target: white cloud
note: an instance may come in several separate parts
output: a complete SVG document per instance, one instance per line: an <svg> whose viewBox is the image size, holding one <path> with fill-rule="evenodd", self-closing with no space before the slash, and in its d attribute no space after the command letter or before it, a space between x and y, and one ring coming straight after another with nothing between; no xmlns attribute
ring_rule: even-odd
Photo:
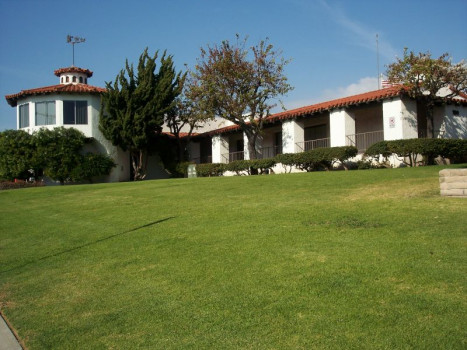
<svg viewBox="0 0 467 350"><path fill-rule="evenodd" d="M320 0L321 5L327 10L332 20L342 27L346 29L348 33L353 34L355 41L355 43L371 51L376 52L376 34L379 34L378 44L379 48L379 53L387 60L393 61L397 54L397 50L389 43L384 40L378 30L371 28L369 28L355 20L348 17L348 15L339 7L330 5L326 0Z"/></svg>
<svg viewBox="0 0 467 350"><path fill-rule="evenodd" d="M294 100L287 103L286 107L288 110L307 106L313 104L329 101L335 99L359 94L370 91L377 90L378 86L378 82L376 77L366 77L359 79L358 83L353 83L347 86L332 88L334 89L324 89L320 96L316 97L311 97L308 99Z"/></svg>
<svg viewBox="0 0 467 350"><path fill-rule="evenodd" d="M350 96L370 91L377 90L378 88L378 79L375 77L365 77L360 79L357 83L353 83L347 86L342 87L338 87L334 89L325 89L321 96L324 101L344 97Z"/></svg>

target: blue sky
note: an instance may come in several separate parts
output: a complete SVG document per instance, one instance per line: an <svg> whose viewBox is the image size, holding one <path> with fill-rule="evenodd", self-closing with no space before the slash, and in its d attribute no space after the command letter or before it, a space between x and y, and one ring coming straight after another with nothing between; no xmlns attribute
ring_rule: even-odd
<svg viewBox="0 0 467 350"><path fill-rule="evenodd" d="M126 58L135 63L146 46L151 51L166 49L174 58L178 70L185 70L184 64L193 68L202 47L220 42L225 39L235 40L235 34L248 35L250 45L268 37L274 46L281 49L284 57L292 59L286 70L289 82L295 89L283 98L284 106L289 109L348 95L377 89L377 60L375 35L379 34L380 71L385 72L385 66L401 56L405 46L416 52L429 51L436 57L447 51L456 63L467 57L466 21L467 15L467 0L339 0L155 0L151 1L89 0L74 1L62 0L0 0L0 91L3 98L0 104L0 130L16 128L16 110L8 105L3 96L27 89L58 84L58 78L54 76L53 70L72 65L72 46L66 43L67 34L86 38L86 42L75 46L75 65L95 72L88 84L104 87L106 81L112 81L123 66Z"/></svg>

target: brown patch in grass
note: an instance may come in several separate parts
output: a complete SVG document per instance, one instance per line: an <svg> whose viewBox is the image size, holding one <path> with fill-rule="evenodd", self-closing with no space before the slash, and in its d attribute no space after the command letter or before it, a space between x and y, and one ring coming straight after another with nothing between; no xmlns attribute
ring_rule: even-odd
<svg viewBox="0 0 467 350"><path fill-rule="evenodd" d="M345 200L352 201L369 200L369 201L385 199L395 199L434 196L439 194L439 184L426 179L413 179L409 180L404 180L392 181L375 185L369 185L355 189L350 190L344 197Z"/></svg>

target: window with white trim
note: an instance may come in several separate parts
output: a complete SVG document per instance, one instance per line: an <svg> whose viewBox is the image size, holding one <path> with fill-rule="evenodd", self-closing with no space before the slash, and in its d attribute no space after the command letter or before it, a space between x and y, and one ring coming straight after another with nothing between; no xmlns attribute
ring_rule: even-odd
<svg viewBox="0 0 467 350"><path fill-rule="evenodd" d="M22 128L29 127L29 103L25 103L27 104L20 105L19 108L19 128Z"/></svg>
<svg viewBox="0 0 467 350"><path fill-rule="evenodd" d="M63 101L63 112L64 124L87 124L88 122L87 105L87 101Z"/></svg>
<svg viewBox="0 0 467 350"><path fill-rule="evenodd" d="M56 123L55 105L55 101L46 102L40 102L36 103L35 124L36 126L47 125L55 125Z"/></svg>

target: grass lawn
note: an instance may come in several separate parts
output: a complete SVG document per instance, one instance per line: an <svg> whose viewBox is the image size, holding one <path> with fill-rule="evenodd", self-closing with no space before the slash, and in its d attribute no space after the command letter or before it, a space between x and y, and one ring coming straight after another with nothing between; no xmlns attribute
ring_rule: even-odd
<svg viewBox="0 0 467 350"><path fill-rule="evenodd" d="M465 349L467 345L467 279L467 199L439 197L438 171L443 168L434 167L310 173L264 176L160 180L147 182L35 188L0 192L0 308L29 349L421 349Z"/></svg>

